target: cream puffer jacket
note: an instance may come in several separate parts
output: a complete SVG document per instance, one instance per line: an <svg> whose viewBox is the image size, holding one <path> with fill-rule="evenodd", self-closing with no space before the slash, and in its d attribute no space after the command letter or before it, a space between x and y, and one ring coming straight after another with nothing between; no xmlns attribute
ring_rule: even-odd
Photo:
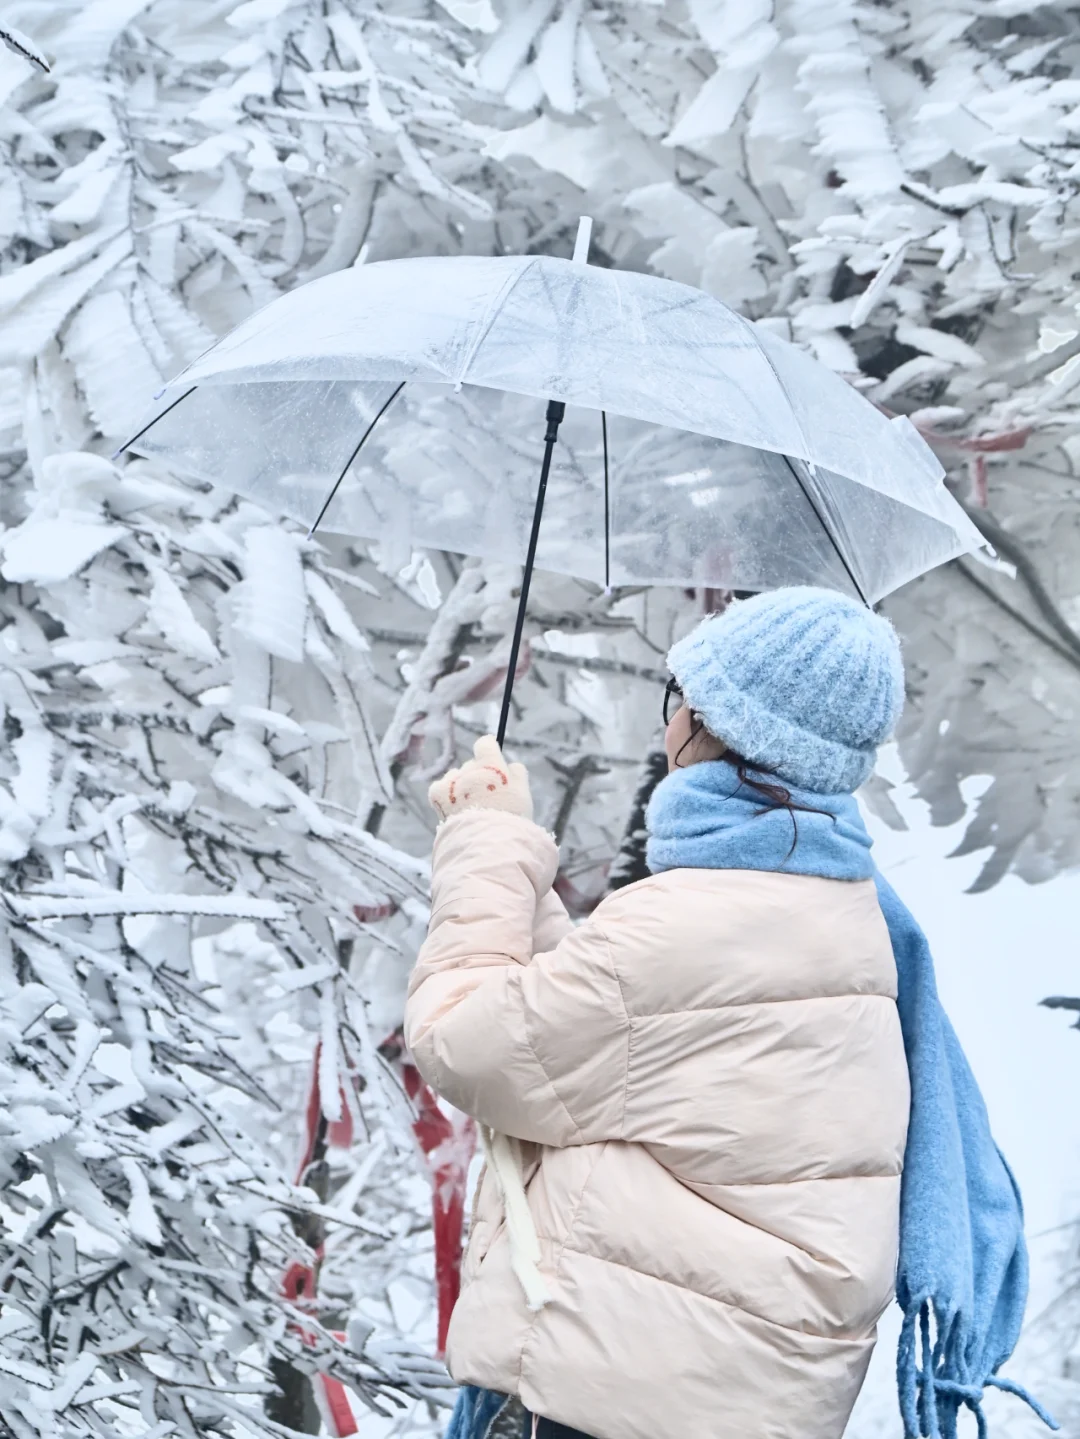
<svg viewBox="0 0 1080 1439"><path fill-rule="evenodd" d="M521 1140L529 1207L539 1239L539 1270L550 1301L531 1309L514 1271L499 1188L490 1172L482 1182L449 1342L448 1365L456 1380L519 1396L529 1410L603 1439L839 1439L865 1374L879 1317L892 1295L898 1237L899 1182L910 1102L891 948L873 884L750 871L676 869L619 890L574 928L552 890L559 854L549 834L513 814L476 810L442 824L434 847L432 924L410 983L405 1035L420 1070L438 1092L486 1126Z"/></svg>

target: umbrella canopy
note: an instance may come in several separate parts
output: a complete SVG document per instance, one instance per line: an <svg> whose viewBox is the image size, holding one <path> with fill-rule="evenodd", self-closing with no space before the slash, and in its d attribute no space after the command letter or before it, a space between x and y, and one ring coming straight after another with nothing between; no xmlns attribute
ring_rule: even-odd
<svg viewBox="0 0 1080 1439"><path fill-rule="evenodd" d="M324 277L273 302L226 336L166 387L132 446L190 475L218 483L309 525L411 547L432 547L518 562L526 559L536 517L536 473L545 448L540 399L568 405L553 455L535 563L544 568L610 584L673 583L757 590L790 583L822 583L873 602L921 572L986 543L944 487L941 466L906 418L888 419L831 371L699 290L657 277L544 256L417 258L373 263Z"/></svg>

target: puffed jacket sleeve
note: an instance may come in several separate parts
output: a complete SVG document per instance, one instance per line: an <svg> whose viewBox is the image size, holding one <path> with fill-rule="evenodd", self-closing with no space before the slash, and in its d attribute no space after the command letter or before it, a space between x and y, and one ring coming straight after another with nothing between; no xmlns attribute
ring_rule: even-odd
<svg viewBox="0 0 1080 1439"><path fill-rule="evenodd" d="M532 947L534 954L553 949L574 930L574 926L561 899L554 889L550 889L539 898L537 904Z"/></svg>
<svg viewBox="0 0 1080 1439"><path fill-rule="evenodd" d="M498 1132L557 1147L620 1138L623 1125L630 1028L609 939L592 919L576 927L550 903L559 854L551 836L531 821L503 812L475 809L445 822L437 833L433 857L431 923L410 981L405 1017L405 1037L423 1077L452 1104ZM535 936L563 932L554 948L533 954Z"/></svg>

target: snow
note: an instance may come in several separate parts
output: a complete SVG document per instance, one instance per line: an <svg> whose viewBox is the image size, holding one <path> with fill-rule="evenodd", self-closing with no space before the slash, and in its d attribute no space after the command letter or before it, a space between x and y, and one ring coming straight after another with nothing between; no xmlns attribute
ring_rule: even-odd
<svg viewBox="0 0 1080 1439"><path fill-rule="evenodd" d="M236 628L247 635L270 654L296 662L302 660L304 653L304 628L307 610L303 572L295 537L284 529L268 526L255 526L247 533L245 547L245 580L240 591Z"/></svg>
<svg viewBox="0 0 1080 1439"><path fill-rule="evenodd" d="M49 63L34 41L20 30L8 24L4 24L0 29L0 41L11 51L31 63L44 73L48 73L50 69Z"/></svg>
<svg viewBox="0 0 1080 1439"><path fill-rule="evenodd" d="M218 649L202 625L197 621L178 584L164 569L155 571L147 612L149 622L157 628L170 645L196 659L211 662L220 658Z"/></svg>
<svg viewBox="0 0 1080 1439"><path fill-rule="evenodd" d="M0 569L4 578L15 583L29 581L48 583L66 579L77 572L104 548L122 537L124 531L117 527L88 521L84 516L62 516L44 519L10 533L3 542L4 561Z"/></svg>

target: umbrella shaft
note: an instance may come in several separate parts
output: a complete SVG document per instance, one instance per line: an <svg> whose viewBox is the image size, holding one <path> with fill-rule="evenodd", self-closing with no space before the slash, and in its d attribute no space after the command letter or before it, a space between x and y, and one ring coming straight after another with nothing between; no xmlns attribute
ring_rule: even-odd
<svg viewBox="0 0 1080 1439"><path fill-rule="evenodd" d="M545 446L529 542L521 585L519 602L509 659L497 736L500 746L504 743L527 606L553 452L560 424L565 414L565 403L553 400L549 402L546 414Z"/></svg>

